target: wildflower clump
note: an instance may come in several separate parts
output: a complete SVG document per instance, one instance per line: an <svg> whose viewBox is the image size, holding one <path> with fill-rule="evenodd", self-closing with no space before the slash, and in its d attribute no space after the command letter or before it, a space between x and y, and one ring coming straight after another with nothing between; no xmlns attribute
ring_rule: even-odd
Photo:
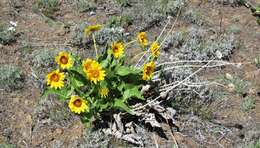
<svg viewBox="0 0 260 148"><path fill-rule="evenodd" d="M108 44L104 54L98 55L98 48L95 42L95 35L93 35L93 46L96 53L95 58L83 58L83 59L69 51L63 51L59 52L55 59L57 68L46 75L47 87L44 92L44 95L55 94L62 100L66 101L71 112L79 114L84 122L89 123L100 116L103 112L112 111L124 111L130 114L134 113L129 103L133 100L141 102L145 100L141 92L141 86L149 82L152 78L155 67L154 59L158 57L159 46L152 44L150 48L157 51L152 51L156 53L156 57L149 58L149 63L144 64L143 68L139 68L128 65L125 62L126 58L125 53L126 44L122 41L115 41ZM145 32L143 32L138 34L137 41L144 47L149 45ZM101 25L86 27L84 34L89 35L94 31L100 29ZM147 48L147 52L151 51Z"/></svg>

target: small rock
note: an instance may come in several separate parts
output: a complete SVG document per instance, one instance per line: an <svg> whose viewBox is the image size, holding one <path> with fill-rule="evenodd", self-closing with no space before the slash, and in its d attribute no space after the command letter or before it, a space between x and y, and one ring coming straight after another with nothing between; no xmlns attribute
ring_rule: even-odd
<svg viewBox="0 0 260 148"><path fill-rule="evenodd" d="M241 68L242 67L242 63L237 63L236 66L237 68Z"/></svg>
<svg viewBox="0 0 260 148"><path fill-rule="evenodd" d="M164 99L167 97L168 92L161 92L160 95L161 98Z"/></svg>
<svg viewBox="0 0 260 148"><path fill-rule="evenodd" d="M230 92L234 92L235 90L235 85L233 83L229 83L231 84L228 84L228 91Z"/></svg>
<svg viewBox="0 0 260 148"><path fill-rule="evenodd" d="M92 16L96 14L94 11L91 11L90 14Z"/></svg>
<svg viewBox="0 0 260 148"><path fill-rule="evenodd" d="M250 93L248 94L255 95L256 93L256 89L252 88L250 88L248 92Z"/></svg>
<svg viewBox="0 0 260 148"><path fill-rule="evenodd" d="M150 85L146 85L142 87L141 92L143 94L148 91L149 91L149 90L151 86Z"/></svg>
<svg viewBox="0 0 260 148"><path fill-rule="evenodd" d="M63 133L63 129L59 128L58 127L55 131L55 133L59 135Z"/></svg>
<svg viewBox="0 0 260 148"><path fill-rule="evenodd" d="M216 53L216 55L218 59L222 59L223 56L221 52L217 50Z"/></svg>
<svg viewBox="0 0 260 148"><path fill-rule="evenodd" d="M227 78L225 79L232 80L233 78L233 76L231 74L227 73L226 73L225 77Z"/></svg>

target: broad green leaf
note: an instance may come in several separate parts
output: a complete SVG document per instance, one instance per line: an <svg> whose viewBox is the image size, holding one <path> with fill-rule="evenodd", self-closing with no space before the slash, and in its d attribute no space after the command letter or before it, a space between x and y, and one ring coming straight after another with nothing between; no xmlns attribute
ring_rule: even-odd
<svg viewBox="0 0 260 148"><path fill-rule="evenodd" d="M139 99L144 100L144 98L138 88L138 86L131 86L133 87L125 85L126 87L124 92L123 93L123 100L125 101L131 98L132 97L138 98Z"/></svg>
<svg viewBox="0 0 260 148"><path fill-rule="evenodd" d="M58 99L65 100L70 96L68 95L72 94L73 90L74 89L70 89L70 90L66 88L58 89L57 90L52 88L48 88L44 91L43 96L48 96L50 94L54 94L58 96L60 98Z"/></svg>
<svg viewBox="0 0 260 148"><path fill-rule="evenodd" d="M113 59L111 63L110 68L112 67L116 67L118 65L118 61L114 59Z"/></svg>
<svg viewBox="0 0 260 148"><path fill-rule="evenodd" d="M71 85L72 83L73 87L78 88L82 87L83 85L84 87L84 83L78 79L74 78L76 77L71 77Z"/></svg>
<svg viewBox="0 0 260 148"><path fill-rule="evenodd" d="M83 114L82 113L81 120L84 124L85 126L86 127L88 128L92 126L92 122L95 120L94 117L94 113L90 111L91 112L87 112Z"/></svg>
<svg viewBox="0 0 260 148"><path fill-rule="evenodd" d="M118 71L116 73L121 76L126 76L130 74L137 74L141 71L140 70L128 67L124 66L118 66L116 70Z"/></svg>
<svg viewBox="0 0 260 148"><path fill-rule="evenodd" d="M66 92L66 98L70 98L74 91L74 88L72 86L71 89Z"/></svg>
<svg viewBox="0 0 260 148"><path fill-rule="evenodd" d="M90 89L85 92L82 93L84 93L83 97L85 98L88 98L90 95L95 89L96 88L92 87Z"/></svg>
<svg viewBox="0 0 260 148"><path fill-rule="evenodd" d="M106 81L101 81L100 84L101 87L107 87L107 85L108 85Z"/></svg>
<svg viewBox="0 0 260 148"><path fill-rule="evenodd" d="M107 103L104 104L100 104L99 108L99 112L101 112L106 110L110 108L111 104L107 102Z"/></svg>
<svg viewBox="0 0 260 148"><path fill-rule="evenodd" d="M84 72L74 70L70 70L69 73L70 73L69 78L70 76L71 85L73 85L73 87L78 88L83 86L87 84L88 83L86 77L83 73Z"/></svg>
<svg viewBox="0 0 260 148"><path fill-rule="evenodd" d="M129 105L126 105L122 99L115 99L114 106L115 107L119 109L123 110L131 114L133 114L133 111L127 106Z"/></svg>
<svg viewBox="0 0 260 148"><path fill-rule="evenodd" d="M114 88L118 87L117 83L114 81L112 81L111 84L113 88Z"/></svg>
<svg viewBox="0 0 260 148"><path fill-rule="evenodd" d="M101 63L102 67L104 68L108 67L109 63L109 60L107 58L105 61L104 59Z"/></svg>
<svg viewBox="0 0 260 148"><path fill-rule="evenodd" d="M126 86L126 85L123 81L121 84L117 86L116 82L115 84L115 88L116 86L118 90L122 92L123 90Z"/></svg>

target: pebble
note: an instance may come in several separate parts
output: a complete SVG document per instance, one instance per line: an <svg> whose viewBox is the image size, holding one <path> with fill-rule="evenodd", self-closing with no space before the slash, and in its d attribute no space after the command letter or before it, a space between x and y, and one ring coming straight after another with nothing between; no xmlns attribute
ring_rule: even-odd
<svg viewBox="0 0 260 148"><path fill-rule="evenodd" d="M228 84L228 91L230 92L234 92L235 88L235 85L233 83L229 83L231 84Z"/></svg>
<svg viewBox="0 0 260 148"><path fill-rule="evenodd" d="M60 135L61 134L63 133L63 129L59 128L58 127L55 131L55 133Z"/></svg>
<svg viewBox="0 0 260 148"><path fill-rule="evenodd" d="M226 79L231 80L233 79L233 77L230 73L226 73L225 75Z"/></svg>
<svg viewBox="0 0 260 148"><path fill-rule="evenodd" d="M92 15L92 16L96 14L96 12L92 11L91 10L90 15Z"/></svg>

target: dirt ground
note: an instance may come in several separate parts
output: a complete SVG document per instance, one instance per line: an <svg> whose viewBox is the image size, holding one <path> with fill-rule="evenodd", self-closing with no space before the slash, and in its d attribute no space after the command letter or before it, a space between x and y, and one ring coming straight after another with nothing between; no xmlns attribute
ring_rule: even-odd
<svg viewBox="0 0 260 148"><path fill-rule="evenodd" d="M77 12L72 5L73 1L60 0L59 10L55 14L56 19L54 25L50 25L43 16L32 11L34 0L24 0L18 1L18 6L12 6L16 2L12 0L0 0L0 21L6 22L13 21L17 22L17 41L8 45L0 45L0 65L11 64L21 67L22 71L25 76L25 83L22 89L9 92L4 90L0 90L1 94L0 99L0 144L12 144L18 147L78 147L83 141L85 128L78 118L67 114L61 120L50 120L52 114L42 115L40 111L52 110L55 108L61 108L67 110L62 103L52 99L49 105L44 106L42 110L37 107L41 102L40 98L42 90L35 85L31 78L32 73L28 59L21 50L24 42L31 44L33 51L45 48L59 48L70 47L70 43L72 32L64 26L67 24L73 24L85 21L91 22L92 24L99 23L104 24L107 20L108 16L120 14L120 10L112 6L115 2L109 1L104 2L100 1L98 7L108 7L105 9L97 9L94 14ZM191 117L185 114L179 116L177 120L180 130L167 140L155 135L154 146L162 147L160 142L169 144L164 147L171 147L174 143L182 147L244 147L251 142L256 141L260 139L260 70L252 63L253 59L260 55L260 28L250 10L243 6L234 6L229 5L205 3L198 0L191 0L188 5L201 11L202 15L209 21L209 24L215 28L219 28L220 32L228 31L231 26L238 25L240 29L235 35L241 44L240 49L236 49L231 56L230 62L240 63L248 63L238 67L228 66L218 69L212 69L202 73L201 78L209 80L213 80L219 75L224 75L228 73L234 76L238 76L250 84L244 94L238 95L227 87L218 89L218 91L228 92L228 94L206 106L211 110L213 120L202 119L197 116ZM249 111L245 112L241 109L241 105L247 95L256 97L255 107ZM155 35L159 34L163 24L162 25L151 27L148 31ZM182 22L178 21L177 26L175 30L182 28ZM130 32L135 29L135 25L129 27ZM192 133L196 127L198 133ZM206 134L199 136L199 131ZM260 1L253 1L254 5ZM215 131L219 128L219 132Z"/></svg>

